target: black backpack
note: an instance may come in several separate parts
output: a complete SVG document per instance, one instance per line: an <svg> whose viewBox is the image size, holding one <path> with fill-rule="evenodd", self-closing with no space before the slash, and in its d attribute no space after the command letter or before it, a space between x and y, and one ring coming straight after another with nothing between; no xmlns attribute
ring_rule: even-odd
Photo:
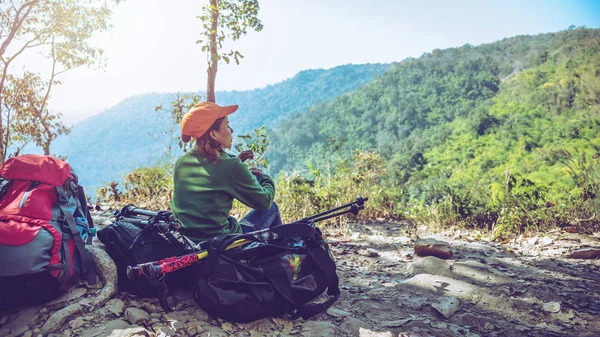
<svg viewBox="0 0 600 337"><path fill-rule="evenodd" d="M210 314L230 321L247 322L265 317L289 314L306 319L326 309L334 303L340 295L335 263L319 229L309 223L298 222L270 228L261 235L233 234L215 238L208 243L208 256L198 264L196 270L199 274L193 295L198 305ZM246 247L227 250L228 246L240 240L252 241ZM322 294L327 288L328 300L318 304L310 302Z"/></svg>
<svg viewBox="0 0 600 337"><path fill-rule="evenodd" d="M113 224L98 231L97 235L99 239L105 246L107 252L115 262L117 269L119 290L124 290L143 297L158 296L164 281L170 287L178 288L185 285L187 270L182 270L168 274L158 282L149 278L143 277L128 279L126 275L126 267L162 259L166 257L180 256L194 251L193 243L177 231L178 223L171 212L162 211L156 212L140 209L132 205L127 205L117 213ZM188 287L192 284L193 280L188 280Z"/></svg>

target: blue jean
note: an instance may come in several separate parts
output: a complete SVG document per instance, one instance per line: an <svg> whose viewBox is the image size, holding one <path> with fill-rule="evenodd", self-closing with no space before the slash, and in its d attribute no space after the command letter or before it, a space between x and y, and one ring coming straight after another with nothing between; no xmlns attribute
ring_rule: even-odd
<svg viewBox="0 0 600 337"><path fill-rule="evenodd" d="M278 207L274 201L272 205L268 210L264 211L256 210L252 210L239 221L239 223L242 229L243 233L246 233L259 230L276 226L281 225L282 223Z"/></svg>

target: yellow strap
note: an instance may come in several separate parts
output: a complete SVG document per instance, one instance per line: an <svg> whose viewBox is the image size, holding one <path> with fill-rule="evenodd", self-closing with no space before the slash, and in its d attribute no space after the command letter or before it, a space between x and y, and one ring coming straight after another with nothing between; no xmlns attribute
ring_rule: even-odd
<svg viewBox="0 0 600 337"><path fill-rule="evenodd" d="M226 248L226 250L230 250L230 249L238 247L248 242L250 242L246 239L240 239L235 241ZM201 260L207 256L208 256L208 251L206 250L203 251L198 253L197 256L198 260Z"/></svg>

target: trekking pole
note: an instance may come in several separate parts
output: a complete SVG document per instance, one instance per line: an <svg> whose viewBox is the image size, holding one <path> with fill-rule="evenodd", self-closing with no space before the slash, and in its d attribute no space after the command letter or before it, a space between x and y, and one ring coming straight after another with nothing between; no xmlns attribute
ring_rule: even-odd
<svg viewBox="0 0 600 337"><path fill-rule="evenodd" d="M176 271L183 268L188 267L200 261L208 256L208 250L201 250L203 251L188 254L177 257L169 257L156 261L148 262L132 266L128 266L126 271L128 279L133 279L143 275L151 279L160 279L164 274ZM313 224L316 222L349 213L357 214L360 210L364 209L364 202L369 199L358 196L356 200L348 204L307 217L293 223L306 222ZM258 231L247 233L248 235L268 240L271 228L266 228ZM227 246L226 250L232 249L253 241L246 239L239 239ZM347 210L333 214L332 213L347 207L351 207Z"/></svg>
<svg viewBox="0 0 600 337"><path fill-rule="evenodd" d="M203 251L188 254L177 257L169 257L156 261L139 264L132 266L128 266L126 270L127 278L130 280L143 275L151 279L159 278L163 275L192 265L200 261L208 256L208 250L201 250ZM229 250L253 241L245 239L240 239L235 241L225 248ZM259 238L265 234L271 229L268 228L246 234Z"/></svg>
<svg viewBox="0 0 600 337"><path fill-rule="evenodd" d="M358 214L358 211L364 209L364 202L368 201L368 197L363 198L358 196L355 201L349 203L326 211L298 220L297 222L302 222L311 221L316 222L324 220L329 218L338 216L349 213ZM327 217L321 217L334 212L350 206L350 209L342 212L331 215Z"/></svg>
<svg viewBox="0 0 600 337"><path fill-rule="evenodd" d="M181 225L175 216L170 211L153 211L137 208L132 204L128 204L120 210L118 210L114 213L115 217L123 221L131 223L142 228L146 228L149 226L155 226L164 231L171 229L176 231L180 229ZM138 215L148 217L146 218L137 217Z"/></svg>
<svg viewBox="0 0 600 337"><path fill-rule="evenodd" d="M114 215L117 217L119 216L123 216L140 215L152 217L156 217L161 212L156 212L148 210L138 208L132 204L126 204L121 210L117 210Z"/></svg>
<svg viewBox="0 0 600 337"><path fill-rule="evenodd" d="M123 217L119 219L130 223L142 228L146 228L148 225L152 226L156 226L165 231L170 229L176 231L180 229L181 225L178 221L167 221L160 219L150 218L152 219L146 219L127 217Z"/></svg>
<svg viewBox="0 0 600 337"><path fill-rule="evenodd" d="M356 215L358 214L360 210L364 209L364 202L368 201L368 197L364 198L358 196L356 201L337 208L336 209L327 211L311 216L309 221L315 222L319 222L328 219L339 216L349 213ZM350 207L349 209L333 214L328 214L336 210L338 210L345 207ZM301 221L305 219L299 220Z"/></svg>
<svg viewBox="0 0 600 337"><path fill-rule="evenodd" d="M144 263L133 266L128 266L126 270L127 278L130 280L143 275L151 279L157 279L163 276L164 274L176 271L183 268L188 267L200 261L208 256L208 250L204 250L200 252L188 254L177 257L170 257L157 261ZM234 242L225 249L229 250L242 245L249 241L245 239L241 239Z"/></svg>

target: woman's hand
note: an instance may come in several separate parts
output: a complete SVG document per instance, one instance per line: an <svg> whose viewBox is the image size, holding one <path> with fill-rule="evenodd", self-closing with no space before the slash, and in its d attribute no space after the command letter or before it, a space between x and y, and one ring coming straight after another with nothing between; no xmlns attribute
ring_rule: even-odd
<svg viewBox="0 0 600 337"><path fill-rule="evenodd" d="M260 177L263 173L260 169L256 168L251 168L249 169L252 174L257 177Z"/></svg>
<svg viewBox="0 0 600 337"><path fill-rule="evenodd" d="M244 162L249 159L253 159L253 154L252 150L244 150L246 151L242 151L238 156L239 159L243 162Z"/></svg>

